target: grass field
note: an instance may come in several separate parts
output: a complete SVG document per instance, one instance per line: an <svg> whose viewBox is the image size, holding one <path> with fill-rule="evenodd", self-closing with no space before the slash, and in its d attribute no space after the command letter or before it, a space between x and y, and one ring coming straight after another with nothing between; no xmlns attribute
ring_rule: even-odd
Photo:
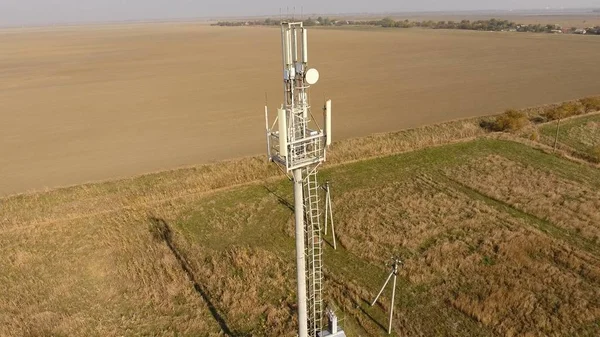
<svg viewBox="0 0 600 337"><path fill-rule="evenodd" d="M153 24L19 29L0 30L0 132L4 140L0 150L0 195L107 179L261 153L264 149L262 108L267 91L271 110L280 105L280 35L275 28L224 28L193 24ZM321 82L312 89L312 105L318 109L326 96L334 100L336 140L402 129L460 118L498 113L509 107L519 108L598 94L595 83L600 71L593 56L600 48L600 40L595 37L424 30L315 30L310 33L311 65L321 70Z"/></svg>
<svg viewBox="0 0 600 337"><path fill-rule="evenodd" d="M586 116L573 118L562 122L559 126L557 122L549 123L540 128L543 137L543 141L548 144L553 144L556 138L557 125L558 127L558 141L561 146L565 146L579 154L585 158L596 162L600 162L600 114L596 114Z"/></svg>
<svg viewBox="0 0 600 337"><path fill-rule="evenodd" d="M347 331L353 336L383 336L390 293L374 308L367 306L387 275L386 260L396 253L406 261L398 285L394 329L401 336L596 336L600 330L600 248L598 220L600 170L514 142L484 138L361 161L334 160L336 164L322 170L321 178L333 181L334 215L339 242L337 252L326 245L326 298L339 308ZM289 207L292 186L260 160L244 159L234 163L226 163L3 199L0 220L0 312L0 335L58 335L81 336L127 335L227 335L234 336L295 335L293 214ZM385 149L430 143L407 132L378 137ZM244 168L241 172L225 170L229 165Z"/></svg>

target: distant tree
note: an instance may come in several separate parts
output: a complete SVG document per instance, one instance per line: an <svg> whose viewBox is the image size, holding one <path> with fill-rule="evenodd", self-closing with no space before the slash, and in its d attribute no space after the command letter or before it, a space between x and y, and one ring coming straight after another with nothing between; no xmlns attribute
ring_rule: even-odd
<svg viewBox="0 0 600 337"><path fill-rule="evenodd" d="M430 20L424 22L420 25L423 27L433 28L436 24L434 21Z"/></svg>
<svg viewBox="0 0 600 337"><path fill-rule="evenodd" d="M312 26L316 25L316 24L315 20L309 17L308 19L303 22L304 26Z"/></svg>
<svg viewBox="0 0 600 337"><path fill-rule="evenodd" d="M340 20L336 20L320 16L315 20L311 18L304 21L305 26L322 25L326 26L335 25L360 25L371 26L394 27L404 28L421 27L437 29L460 29L469 30L492 31L515 30L519 32L550 32L555 29L560 29L560 26L550 24L546 25L534 24L525 25L506 20L499 20L494 18L487 20L479 20L471 22L470 20L463 20L459 22L451 21L443 21L435 22L431 20L421 21L409 21L408 19L397 21L389 17L379 20L354 21ZM219 22L212 25L225 26L264 25L279 25L280 21L267 18L268 19L244 22L236 21ZM600 26L586 28L589 34L600 34ZM574 32L576 27L570 28Z"/></svg>
<svg viewBox="0 0 600 337"><path fill-rule="evenodd" d="M460 29L468 30L472 29L472 26L470 20L462 20L459 26Z"/></svg>
<svg viewBox="0 0 600 337"><path fill-rule="evenodd" d="M396 22L395 26L401 28L410 28L414 26L414 24L412 23L407 19L403 21L400 21Z"/></svg>
<svg viewBox="0 0 600 337"><path fill-rule="evenodd" d="M381 26L386 28L395 27L396 23L392 18L388 17L386 17L380 21L380 24Z"/></svg>
<svg viewBox="0 0 600 337"><path fill-rule="evenodd" d="M437 21L439 22L435 25L435 29L445 29L446 27L446 21Z"/></svg>

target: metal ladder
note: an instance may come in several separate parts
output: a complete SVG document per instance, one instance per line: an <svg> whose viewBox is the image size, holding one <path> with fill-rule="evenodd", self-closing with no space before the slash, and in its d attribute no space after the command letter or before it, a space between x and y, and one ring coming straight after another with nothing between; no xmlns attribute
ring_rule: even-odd
<svg viewBox="0 0 600 337"><path fill-rule="evenodd" d="M305 169L304 191L305 223L305 253L307 272L307 284L308 328L309 336L317 337L317 335L322 329L323 305L322 292L323 282L322 259L322 247L321 226L320 221L321 215L319 205L319 185L317 179L317 169L309 167Z"/></svg>

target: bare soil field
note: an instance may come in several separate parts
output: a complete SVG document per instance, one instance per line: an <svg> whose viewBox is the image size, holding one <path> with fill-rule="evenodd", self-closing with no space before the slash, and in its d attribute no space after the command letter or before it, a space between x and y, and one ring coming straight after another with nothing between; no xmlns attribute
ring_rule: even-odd
<svg viewBox="0 0 600 337"><path fill-rule="evenodd" d="M321 179L332 180L338 251L326 244L326 300L338 306L345 330L352 336L384 336L389 292L375 308L368 305L389 272L383 263L394 254L405 260L398 283L394 330L400 336L597 336L600 329L600 248L597 212L600 171L590 165L574 162L519 143L483 138L362 161L351 161L355 152L343 149L360 141L350 140L339 145L337 164L321 170ZM96 336L116 335L213 336L295 336L293 214L289 207L292 191L289 181L277 176L277 170L254 158L161 173L126 180L87 185L1 199L0 226L0 313L0 335L38 336L43 335ZM427 133L441 134L434 128L378 136L376 149L389 152L431 144ZM465 139L464 128L452 124L457 139Z"/></svg>
<svg viewBox="0 0 600 337"><path fill-rule="evenodd" d="M280 104L280 47L278 30L269 28L224 28L193 24L174 23L105 26L11 29L0 30L0 135L0 195L82 183L260 153L264 150L262 109L267 92L271 110ZM336 113L335 138L342 139L407 128L466 117L496 113L510 107L523 107L571 99L599 93L596 86L600 71L593 56L600 50L600 39L592 37L421 30L312 30L311 35L311 64L320 70L322 80L312 90L312 104L318 109L326 96L333 99Z"/></svg>

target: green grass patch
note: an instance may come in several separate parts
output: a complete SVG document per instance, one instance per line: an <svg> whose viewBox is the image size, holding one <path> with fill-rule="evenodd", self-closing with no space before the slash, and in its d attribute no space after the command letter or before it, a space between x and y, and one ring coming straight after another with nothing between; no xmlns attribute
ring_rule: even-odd
<svg viewBox="0 0 600 337"><path fill-rule="evenodd" d="M578 331L584 336L598 327L597 300L580 301L581 296L594 299L598 288L598 246L582 238L579 234L528 213L509 202L503 202L449 178L445 171L496 155L586 186L600 188L600 170L513 142L482 138L477 140L323 168L318 179L331 181L336 229L340 237L337 251L324 242L325 300L337 306L348 336L386 336L391 284L374 307L369 306L391 270L383 263L397 253L406 262L398 278L394 326L396 335L473 336L523 335L539 328L540 316L555 332ZM0 301L0 309L17 318L0 318L0 335L23 335L31 325L42 335L214 335L226 326L234 336L284 334L295 330L295 260L292 182L282 178L218 190L210 189L230 186L231 176L235 182L256 176L250 168L245 176L236 175L232 163L231 175L223 174L217 184L198 170L196 179L180 173L164 173L171 180L184 179L191 193L161 187L161 174L110 184L91 185L44 195L36 200L41 203L69 205L91 189L98 201L87 207L102 205L106 193L124 193L122 205L134 204L138 207L53 224L30 222L21 228L17 220L0 231L0 253L7 257L0 262L0 285L13 295ZM510 245L514 233L553 239L553 246L531 249ZM503 275L528 275L537 263L559 275L558 281L532 277L532 284L510 283L521 278ZM173 231L173 241L163 240L168 235L148 223L149 214L162 218ZM590 319L576 326L568 317L587 310ZM162 203L146 194L155 184L165 198ZM581 305L576 312L563 314L570 298ZM367 230L348 231L350 221L361 222ZM413 226L421 226L413 237L398 237ZM526 252L515 266L513 252ZM500 292L507 289L520 294L512 298ZM496 310L492 298L507 301ZM424 205L418 198L441 204ZM413 195L400 189L414 186ZM14 297L27 306L15 307ZM575 286L565 282L580 276ZM91 322L106 322L96 330ZM347 244L358 237L360 246ZM458 212L452 212L452 205L462 205ZM521 310L525 307L536 308L534 313ZM572 255L563 259L566 246ZM274 175L258 162L255 166ZM415 207L423 207L427 212L415 212ZM35 315L45 311L49 319ZM380 231L388 230L380 242ZM202 188L194 188L202 178ZM331 234L323 238L331 243Z"/></svg>
<svg viewBox="0 0 600 337"><path fill-rule="evenodd" d="M460 143L348 164L321 170L320 180L331 180L334 196L361 190L384 188L395 182L409 181L422 174L432 174L436 180L453 187L470 198L481 201L511 216L521 219L545 233L572 245L597 254L597 247L581 239L574 233L567 232L545 221L448 180L440 175L441 169L461 165L467 161L496 154L583 184L600 185L600 171L543 152L514 142L485 139L481 139L466 143ZM282 256L287 263L294 264L293 213L289 206L293 204L292 185L287 179L215 193L190 206L191 211L176 222L178 227L192 244L224 252L235 246L259 247ZM389 273L389 268L361 258L341 245L336 252L325 243L325 265L328 276L338 281L341 285L354 284L359 291L348 290L347 296L353 298L352 305L337 304L342 307L348 330L369 335L385 335L382 326L387 324L385 305L372 307L368 305ZM400 276L396 302L399 308L410 309L412 319L421 321L415 324L432 336L452 334L453 326L462 326L461 335L493 335L492 330L444 301L433 297L427 290L431 285L420 283L413 284L405 277ZM447 242L460 242L466 234L461 231L442 233L437 237L425 238L418 250L413 252L400 249L408 257L420 255ZM498 262L496 256L482 254L479 263L487 268L494 268ZM477 249L470 247L475 254ZM295 278L291 272L291 281Z"/></svg>
<svg viewBox="0 0 600 337"><path fill-rule="evenodd" d="M558 128L558 139L559 143L563 144L586 156L593 161L600 162L600 114L594 114L571 119L561 122ZM546 143L552 143L556 137L558 122L552 122L540 128L541 133L545 136Z"/></svg>

